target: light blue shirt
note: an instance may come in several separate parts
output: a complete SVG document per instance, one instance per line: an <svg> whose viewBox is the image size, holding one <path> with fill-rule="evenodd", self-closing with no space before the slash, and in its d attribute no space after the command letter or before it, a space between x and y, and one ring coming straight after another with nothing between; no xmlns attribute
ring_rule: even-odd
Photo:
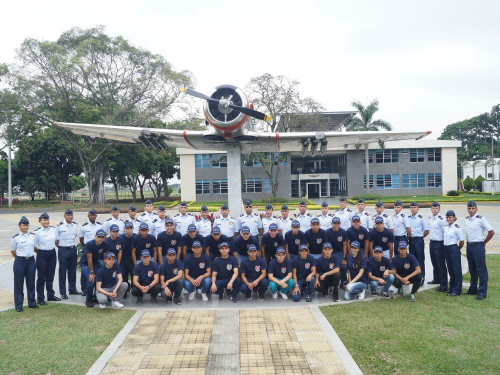
<svg viewBox="0 0 500 375"><path fill-rule="evenodd" d="M443 234L444 228L448 225L446 220L440 215L434 215L429 217L429 239L433 241L443 241Z"/></svg>
<svg viewBox="0 0 500 375"><path fill-rule="evenodd" d="M153 221L153 234L156 238L159 234L166 231L165 223L166 217L163 220L158 217L154 220Z"/></svg>
<svg viewBox="0 0 500 375"><path fill-rule="evenodd" d="M411 228L411 237L424 237L424 231L428 230L427 222L423 216L417 213L415 216L411 215L408 216L408 220Z"/></svg>
<svg viewBox="0 0 500 375"><path fill-rule="evenodd" d="M87 222L82 225L79 231L79 237L84 239L84 244L88 243L90 240L94 240L95 238L95 233L96 233L98 229L102 229L102 225L101 223L96 221L94 224Z"/></svg>
<svg viewBox="0 0 500 375"><path fill-rule="evenodd" d="M390 216L386 214L382 213L381 215L376 214L372 216L372 226L374 226L374 222L376 217L379 216L383 218L384 222L384 227L390 230L393 230L394 228L392 220Z"/></svg>
<svg viewBox="0 0 500 375"><path fill-rule="evenodd" d="M411 227L408 220L408 216L401 212L399 214L395 214L393 215L393 219L394 235L397 236L407 236L407 228Z"/></svg>
<svg viewBox="0 0 500 375"><path fill-rule="evenodd" d="M361 222L361 226L362 226L368 230L369 230L373 229L373 225L371 215L365 211L361 212L360 214L360 212L356 213L359 217L360 215Z"/></svg>
<svg viewBox="0 0 500 375"><path fill-rule="evenodd" d="M12 251L16 251L16 256L23 257L30 257L34 256L34 249L36 245L35 237L35 233L28 233L24 234L20 232L13 237L12 238L10 247Z"/></svg>
<svg viewBox="0 0 500 375"><path fill-rule="evenodd" d="M173 219L175 224L175 230L181 234L182 235L187 234L187 229L190 224L196 225L196 221L193 215L192 215L188 213L184 216L183 215L179 213L179 214L175 215Z"/></svg>
<svg viewBox="0 0 500 375"><path fill-rule="evenodd" d="M156 213L152 213L150 214L146 212L142 213L137 219L144 223L147 223L149 227L149 234L153 235L154 234L154 230L153 221L158 218L158 215Z"/></svg>
<svg viewBox="0 0 500 375"><path fill-rule="evenodd" d="M259 215L255 213L250 213L252 214L248 215L245 213L241 215L240 216L237 222L237 227L239 231L244 226L245 226L249 227L250 231L253 236L258 236L259 232L258 229L262 229L263 227L262 222Z"/></svg>
<svg viewBox="0 0 500 375"><path fill-rule="evenodd" d="M458 241L464 241L463 233L462 230L458 224L453 224L449 225L447 222L444 228L443 234L444 242L444 246L455 245L456 245Z"/></svg>
<svg viewBox="0 0 500 375"><path fill-rule="evenodd" d="M60 222L58 226L56 227L58 235L59 241L59 246L66 247L71 247L75 246L75 239L78 234L78 227L77 223L73 221L68 224L65 220L64 222Z"/></svg>
<svg viewBox="0 0 500 375"><path fill-rule="evenodd" d="M493 229L484 216L475 214L474 216L466 218L465 229L466 237L468 242L483 242L485 237L484 236L484 231L488 232Z"/></svg>
<svg viewBox="0 0 500 375"><path fill-rule="evenodd" d="M49 226L48 228L39 227L34 231L35 235L35 240L37 244L37 249L46 251L55 249L55 243L58 239L57 229L53 226Z"/></svg>
<svg viewBox="0 0 500 375"><path fill-rule="evenodd" d="M300 225L300 231L304 232L304 234L307 230L311 229L311 225L310 227L312 216L307 212L303 215L299 214L296 218L295 220L299 221Z"/></svg>
<svg viewBox="0 0 500 375"><path fill-rule="evenodd" d="M112 224L114 224L118 225L119 229L119 235L123 234L124 232L124 222L120 218L116 219L113 216L105 221L103 225L103 230L107 233L105 234L109 235L109 229Z"/></svg>
<svg viewBox="0 0 500 375"><path fill-rule="evenodd" d="M354 216L354 214L351 209L345 208L343 211L339 209L335 212L334 216L340 218L341 222L341 228L345 230L346 230L351 226L352 220L352 216ZM360 218L361 220L361 215Z"/></svg>
<svg viewBox="0 0 500 375"><path fill-rule="evenodd" d="M287 217L287 219L283 219L283 218L278 219L281 223L283 238L285 238L285 234L292 229L292 224L293 220L291 218Z"/></svg>
<svg viewBox="0 0 500 375"><path fill-rule="evenodd" d="M328 215L318 215L317 217L319 220L321 229L326 230L332 228L332 223L333 215L329 213L326 214Z"/></svg>
<svg viewBox="0 0 500 375"><path fill-rule="evenodd" d="M266 233L269 231L269 226L271 223L275 223L278 227L278 230L282 229L282 222L273 216L270 218L264 217L262 220L262 224L263 232Z"/></svg>
<svg viewBox="0 0 500 375"><path fill-rule="evenodd" d="M211 232L212 227L212 223L210 219L206 219L200 218L199 221L195 224L197 228L198 233L202 235L204 237L205 237L212 233Z"/></svg>
<svg viewBox="0 0 500 375"><path fill-rule="evenodd" d="M232 217L228 216L227 219L221 216L214 220L214 227L216 226L220 228L222 234L226 235L229 238L233 238L234 236L236 220Z"/></svg>

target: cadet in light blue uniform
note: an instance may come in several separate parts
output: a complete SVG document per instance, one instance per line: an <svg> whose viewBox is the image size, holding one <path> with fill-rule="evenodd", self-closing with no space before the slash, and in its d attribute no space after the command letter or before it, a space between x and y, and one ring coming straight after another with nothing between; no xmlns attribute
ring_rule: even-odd
<svg viewBox="0 0 500 375"><path fill-rule="evenodd" d="M316 216L319 220L320 224L320 228L326 231L327 230L332 228L332 221L333 215L328 212L329 210L329 206L328 204L325 200L321 205L321 215Z"/></svg>
<svg viewBox="0 0 500 375"><path fill-rule="evenodd" d="M83 254L85 251L85 245L90 241L95 239L95 235L98 229L102 229L102 224L96 221L97 213L95 209L91 208L88 212L88 219L90 220L82 224L79 231L79 237L80 243L83 248ZM81 283L81 290L82 290L81 294L84 296L86 295L87 285L87 281L82 272L80 281Z"/></svg>
<svg viewBox="0 0 500 375"><path fill-rule="evenodd" d="M10 249L13 257L15 258L13 266L14 280L14 299L16 312L23 312L24 288L25 279L28 298L28 304L30 308L38 308L35 298L35 282L36 266L34 257L36 244L34 233L29 233L29 220L24 216L22 216L18 225L20 232L11 239Z"/></svg>
<svg viewBox="0 0 500 375"><path fill-rule="evenodd" d="M245 225L249 228L252 235L256 237L260 234L263 234L263 229L262 222L258 214L252 212L252 208L253 208L251 200L246 200L244 208L246 213L240 215L237 222L237 228L239 232Z"/></svg>
<svg viewBox="0 0 500 375"><path fill-rule="evenodd" d="M201 207L201 211L200 213L201 217L200 218L196 224L196 226L198 233L205 237L211 234L212 227L212 223L210 219L208 217L209 214L208 209L205 204Z"/></svg>
<svg viewBox="0 0 500 375"><path fill-rule="evenodd" d="M122 235L124 232L124 222L119 217L120 212L119 208L115 205L111 208L111 213L112 217L106 220L103 224L103 228L108 236L109 234L109 228L112 224L116 224L119 228L119 235Z"/></svg>
<svg viewBox="0 0 500 375"><path fill-rule="evenodd" d="M462 292L462 278L461 255L461 251L460 251L464 244L464 239L462 230L458 224L454 224L456 217L454 211L451 210L446 213L446 218L447 224L444 229L443 235L444 241L444 248L446 255L446 262L448 266L448 270L450 277L450 287L448 295L452 297L460 295ZM459 242L457 246L457 241Z"/></svg>
<svg viewBox="0 0 500 375"><path fill-rule="evenodd" d="M75 295L81 293L77 290L76 283L77 253L77 249L75 245L75 240L78 234L78 227L77 223L73 221L73 212L71 209L67 209L64 214L65 221L60 222L57 228L59 240L57 244L58 248L59 274L59 284L60 294L62 299L69 299L66 290L66 273L67 275L70 295Z"/></svg>
<svg viewBox="0 0 500 375"><path fill-rule="evenodd" d="M307 212L307 203L303 199L299 204L299 214L296 218L295 220L299 221L300 225L300 231L305 232L310 229L310 223L311 225L312 216Z"/></svg>
<svg viewBox="0 0 500 375"><path fill-rule="evenodd" d="M381 216L384 220L384 227L394 232L394 228L392 220L390 216L386 214L383 213L383 212L385 208L383 202L380 200L376 203L375 208L377 213L372 217L373 221L374 223L374 221L377 216Z"/></svg>
<svg viewBox="0 0 500 375"><path fill-rule="evenodd" d="M281 208L281 218L278 220L281 222L281 226L283 234L284 239L285 235L288 231L292 230L292 225L293 219L288 217L289 213L289 209L287 205L285 203Z"/></svg>
<svg viewBox="0 0 500 375"><path fill-rule="evenodd" d="M359 211L360 212L356 213L359 217L360 215L361 222L361 226L365 227L369 232L372 228L373 230L373 225L371 215L367 212L365 210L365 201L363 198L359 198L361 199L358 199L357 206Z"/></svg>
<svg viewBox="0 0 500 375"><path fill-rule="evenodd" d="M175 215L173 219L175 223L175 230L183 235L187 234L189 225L196 225L196 221L193 215L189 214L187 211L188 209L186 201L182 201L179 208L180 212L179 214Z"/></svg>
<svg viewBox="0 0 500 375"><path fill-rule="evenodd" d="M128 211L129 216L125 221L125 222L128 221L132 223L133 225L134 230L133 231L134 234L138 234L139 232L139 228L141 221L137 219L136 215L137 213L137 208L133 205L131 204L129 207L127 213Z"/></svg>
<svg viewBox="0 0 500 375"><path fill-rule="evenodd" d="M446 226L446 220L439 214L440 210L440 203L434 201L431 206L432 216L429 217L429 241L430 239L429 249L431 260L433 267L433 279L427 283L430 284L439 284L437 291L443 292L447 290L447 285L448 285L446 264L444 247L443 242L443 233Z"/></svg>
<svg viewBox="0 0 500 375"><path fill-rule="evenodd" d="M153 220L152 225L153 229L153 233L152 234L158 239L158 235L166 230L165 226L166 222L166 209L164 205L160 204L158 207L157 218Z"/></svg>
<svg viewBox="0 0 500 375"><path fill-rule="evenodd" d="M346 199L343 195L339 200L340 209L339 209L335 212L334 217L339 217L341 221L341 228L345 230L346 230L351 226L352 218L355 214L351 210L347 208L347 201Z"/></svg>
<svg viewBox="0 0 500 375"><path fill-rule="evenodd" d="M55 292L53 288L53 283L57 261L57 256L55 247L58 236L57 230L54 226L50 226L49 215L45 212L39 216L39 222L42 226L34 230L36 246L38 250L36 260L36 266L38 275L36 284L37 292L37 300L39 305L48 305L45 301L44 290L46 288L48 301L59 301L62 299L55 296Z"/></svg>
<svg viewBox="0 0 500 375"><path fill-rule="evenodd" d="M485 255L485 245L490 241L494 234L494 231L486 219L482 216L477 214L477 204L471 199L467 205L467 210L469 215L466 219L465 230L467 242L467 257L471 280L469 289L465 294L477 294L476 300L483 300L486 296L487 292L488 274ZM484 236L485 230L487 234L485 239ZM479 279L479 289L478 286L478 277Z"/></svg>
<svg viewBox="0 0 500 375"><path fill-rule="evenodd" d="M399 242L403 241L407 242L411 235L411 227L408 220L408 216L402 212L403 207L401 200L397 200L394 204L394 209L395 213L392 220L393 222L395 241L396 244L399 244Z"/></svg>
<svg viewBox="0 0 500 375"><path fill-rule="evenodd" d="M418 214L419 207L417 202L412 202L410 205L411 214L408 218L411 228L411 235L409 243L409 253L415 256L418 262L421 267L421 287L424 283L425 279L425 254L424 250L425 246L424 239L429 233L427 223L423 215Z"/></svg>
<svg viewBox="0 0 500 375"><path fill-rule="evenodd" d="M155 213L153 213L153 206L152 201L148 199L145 203L145 210L140 216L138 219L143 223L144 223L148 224L149 228L149 234L153 235L154 233L153 221L159 216Z"/></svg>
<svg viewBox="0 0 500 375"><path fill-rule="evenodd" d="M265 213L266 215L262 220L263 234L267 233L269 230L269 225L274 223L275 224L276 224L278 228L278 233L283 234L282 228L281 221L274 217L273 214L273 206L269 203L268 203L265 208Z"/></svg>
<svg viewBox="0 0 500 375"><path fill-rule="evenodd" d="M221 214L222 215L215 219L213 226L216 227L216 226L220 228L221 233L227 237L229 246L232 251L233 246L235 235L237 235L236 223L236 219L228 215L230 211L227 204L223 204L220 210Z"/></svg>

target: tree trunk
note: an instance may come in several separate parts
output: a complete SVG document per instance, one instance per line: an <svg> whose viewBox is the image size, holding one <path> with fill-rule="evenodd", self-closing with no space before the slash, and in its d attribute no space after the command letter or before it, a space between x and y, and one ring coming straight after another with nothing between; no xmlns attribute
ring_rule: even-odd
<svg viewBox="0 0 500 375"><path fill-rule="evenodd" d="M106 205L106 200L104 186L106 178L106 162L105 158L102 158L94 164L91 169L83 168L87 170L86 178L89 189L89 200L88 204Z"/></svg>
<svg viewBox="0 0 500 375"><path fill-rule="evenodd" d="M141 184L141 182L140 178L137 179L139 186L141 198L142 200L146 199L144 197L144 188L143 190L146 180L145 178Z"/></svg>
<svg viewBox="0 0 500 375"><path fill-rule="evenodd" d="M118 187L117 183L112 184L114 185L115 193L115 199L118 204L119 201L119 196Z"/></svg>
<svg viewBox="0 0 500 375"><path fill-rule="evenodd" d="M167 178L164 177L163 179L164 195L165 199L169 197L168 188L168 182Z"/></svg>

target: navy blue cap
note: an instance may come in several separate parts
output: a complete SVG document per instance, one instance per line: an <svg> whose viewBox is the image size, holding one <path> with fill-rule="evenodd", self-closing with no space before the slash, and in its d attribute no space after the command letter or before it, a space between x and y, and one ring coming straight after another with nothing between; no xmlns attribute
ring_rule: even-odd
<svg viewBox="0 0 500 375"><path fill-rule="evenodd" d="M365 200L363 198L359 198L361 199L358 199L357 203L365 203Z"/></svg>
<svg viewBox="0 0 500 375"><path fill-rule="evenodd" d="M228 209L229 209L228 205L227 204L223 204L221 207L221 210Z"/></svg>
<svg viewBox="0 0 500 375"><path fill-rule="evenodd" d="M339 199L340 202L347 201L347 199L343 196L342 195Z"/></svg>
<svg viewBox="0 0 500 375"><path fill-rule="evenodd" d="M383 248L381 246L377 246L372 250L375 252L383 252Z"/></svg>
<svg viewBox="0 0 500 375"><path fill-rule="evenodd" d="M291 227L295 227L296 226L300 227L300 222L297 220L293 220L291 226Z"/></svg>
<svg viewBox="0 0 500 375"><path fill-rule="evenodd" d="M300 205L307 205L306 201L303 199L302 200L299 204Z"/></svg>
<svg viewBox="0 0 500 375"><path fill-rule="evenodd" d="M247 199L246 201L245 199L244 205L247 206L252 206L252 202L251 201Z"/></svg>
<svg viewBox="0 0 500 375"><path fill-rule="evenodd" d="M158 211L166 211L166 209L164 205L162 204L161 203L158 207Z"/></svg>
<svg viewBox="0 0 500 375"><path fill-rule="evenodd" d="M116 258L116 255L112 252L108 252L105 257L105 259L111 258L112 257Z"/></svg>
<svg viewBox="0 0 500 375"><path fill-rule="evenodd" d="M402 206L402 204L401 200L397 200L394 204L394 206Z"/></svg>
<svg viewBox="0 0 500 375"><path fill-rule="evenodd" d="M183 200L180 204L180 206L187 206L187 203L184 201Z"/></svg>
<svg viewBox="0 0 500 375"><path fill-rule="evenodd" d="M450 210L446 212L446 217L456 216L454 211L452 210Z"/></svg>
<svg viewBox="0 0 500 375"><path fill-rule="evenodd" d="M271 223L269 226L269 230L278 230L278 225L275 223Z"/></svg>
<svg viewBox="0 0 500 375"><path fill-rule="evenodd" d="M276 254L281 253L286 253L285 249L282 247L278 247L276 250Z"/></svg>
<svg viewBox="0 0 500 375"><path fill-rule="evenodd" d="M356 220L360 221L360 216L356 214L354 216L353 214L351 221L355 221Z"/></svg>
<svg viewBox="0 0 500 375"><path fill-rule="evenodd" d="M436 201L434 201L431 205L431 207L440 207L440 204Z"/></svg>
<svg viewBox="0 0 500 375"><path fill-rule="evenodd" d="M132 222L130 221L125 221L124 224L125 228L133 227L134 226Z"/></svg>
<svg viewBox="0 0 500 375"><path fill-rule="evenodd" d="M143 222L143 223L140 224L139 228L140 230L144 229L148 229L149 231L149 226L148 224Z"/></svg>
<svg viewBox="0 0 500 375"><path fill-rule="evenodd" d="M106 236L106 234L104 230L102 229L98 229L96 232L95 236L99 237L101 236L105 237L103 236Z"/></svg>
<svg viewBox="0 0 500 375"><path fill-rule="evenodd" d="M188 232L192 231L196 231L197 229L195 225L194 224L190 224L187 229Z"/></svg>
<svg viewBox="0 0 500 375"><path fill-rule="evenodd" d="M283 204L281 208L281 210L289 210L288 206L285 204Z"/></svg>
<svg viewBox="0 0 500 375"><path fill-rule="evenodd" d="M220 248L225 247L229 247L229 246L228 242L222 242L217 246Z"/></svg>
<svg viewBox="0 0 500 375"><path fill-rule="evenodd" d="M119 211L119 209L117 205L113 205L111 209L113 211Z"/></svg>
<svg viewBox="0 0 500 375"><path fill-rule="evenodd" d="M109 230L110 232L115 231L119 231L119 228L117 224L112 224L109 228Z"/></svg>
<svg viewBox="0 0 500 375"><path fill-rule="evenodd" d="M141 257L150 256L151 256L149 250L145 249L141 251Z"/></svg>
<svg viewBox="0 0 500 375"><path fill-rule="evenodd" d="M268 203L265 208L266 209L271 209L272 211L273 207L271 203Z"/></svg>
<svg viewBox="0 0 500 375"><path fill-rule="evenodd" d="M379 216L376 216L374 222L377 223L383 223L384 221L383 217Z"/></svg>
<svg viewBox="0 0 500 375"><path fill-rule="evenodd" d="M220 234L221 232L220 227L216 226L215 225L212 229L212 234Z"/></svg>
<svg viewBox="0 0 500 375"><path fill-rule="evenodd" d="M241 233L250 233L250 230L248 226L243 226L241 230Z"/></svg>
<svg viewBox="0 0 500 375"><path fill-rule="evenodd" d="M329 207L328 203L325 201L323 201L321 205L321 207Z"/></svg>
<svg viewBox="0 0 500 375"><path fill-rule="evenodd" d="M128 209L131 211L137 211L137 208L132 204L131 204Z"/></svg>
<svg viewBox="0 0 500 375"><path fill-rule="evenodd" d="M167 255L175 254L177 253L175 249L173 248L169 248L167 251Z"/></svg>
<svg viewBox="0 0 500 375"><path fill-rule="evenodd" d="M316 223L320 223L319 218L315 217L311 219L311 224Z"/></svg>
<svg viewBox="0 0 500 375"><path fill-rule="evenodd" d="M332 223L341 223L341 219L340 218L335 216L334 218L333 216Z"/></svg>
<svg viewBox="0 0 500 375"><path fill-rule="evenodd" d="M471 200L469 200L467 204L467 207L476 207L477 205L475 201Z"/></svg>
<svg viewBox="0 0 500 375"><path fill-rule="evenodd" d="M302 244L301 244L299 248L299 251L303 250L307 250L307 251L309 250L307 246L308 245Z"/></svg>
<svg viewBox="0 0 500 375"><path fill-rule="evenodd" d="M88 212L89 214L93 214L97 215L97 211L93 208L91 208Z"/></svg>
<svg viewBox="0 0 500 375"><path fill-rule="evenodd" d="M149 199L148 198L145 202L145 205L152 204L152 201Z"/></svg>
<svg viewBox="0 0 500 375"><path fill-rule="evenodd" d="M329 242L325 242L323 245L323 249L326 248L332 248L332 244Z"/></svg>
<svg viewBox="0 0 500 375"><path fill-rule="evenodd" d="M350 247L353 247L359 249L360 247L360 243L358 241L354 241L350 243Z"/></svg>
<svg viewBox="0 0 500 375"><path fill-rule="evenodd" d="M202 205L201 210L199 211L204 212L208 211L208 209L206 205Z"/></svg>
<svg viewBox="0 0 500 375"><path fill-rule="evenodd" d="M72 210L68 208L69 209L66 209L64 214L67 215L67 214L69 215L73 215L73 211Z"/></svg>
<svg viewBox="0 0 500 375"><path fill-rule="evenodd" d="M39 219L49 219L49 215L45 212L43 212L39 217Z"/></svg>
<svg viewBox="0 0 500 375"><path fill-rule="evenodd" d="M257 247L253 244L249 244L251 245L248 245L247 252L250 251L257 251Z"/></svg>
<svg viewBox="0 0 500 375"><path fill-rule="evenodd" d="M412 207L418 206L418 203L414 201L414 203L413 201L410 205L410 207Z"/></svg>
<svg viewBox="0 0 500 375"><path fill-rule="evenodd" d="M24 216L22 216L19 222L19 224L29 224L29 220Z"/></svg>
<svg viewBox="0 0 500 375"><path fill-rule="evenodd" d="M174 219L168 218L165 219L165 224L170 223L174 224L175 225L174 221L172 220Z"/></svg>
<svg viewBox="0 0 500 375"><path fill-rule="evenodd" d="M380 200L378 200L376 204L376 207L382 207L383 206L383 202Z"/></svg>
<svg viewBox="0 0 500 375"><path fill-rule="evenodd" d="M398 245L398 249L403 248L407 248L407 242L405 241L400 241Z"/></svg>
<svg viewBox="0 0 500 375"><path fill-rule="evenodd" d="M195 241L192 243L192 247L201 247L201 242L199 241Z"/></svg>

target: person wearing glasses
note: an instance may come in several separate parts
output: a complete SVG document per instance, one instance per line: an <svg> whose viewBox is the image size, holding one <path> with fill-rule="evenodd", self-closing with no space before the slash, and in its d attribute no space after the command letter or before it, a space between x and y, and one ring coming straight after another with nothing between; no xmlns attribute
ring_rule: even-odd
<svg viewBox="0 0 500 375"><path fill-rule="evenodd" d="M253 208L251 200L246 200L244 205L245 213L241 214L237 221L237 228L240 232L244 226L249 227L251 235L256 237L263 234L263 227L262 222L259 215L252 212Z"/></svg>

